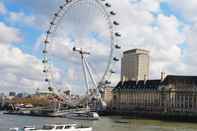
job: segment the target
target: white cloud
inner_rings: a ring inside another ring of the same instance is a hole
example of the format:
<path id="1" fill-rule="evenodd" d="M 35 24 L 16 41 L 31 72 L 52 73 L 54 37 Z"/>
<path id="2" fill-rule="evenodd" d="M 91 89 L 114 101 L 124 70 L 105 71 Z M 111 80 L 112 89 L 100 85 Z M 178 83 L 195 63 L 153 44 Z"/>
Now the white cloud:
<path id="1" fill-rule="evenodd" d="M 72 68 L 69 68 L 68 71 L 68 79 L 72 81 L 80 80 L 78 76 L 78 72 L 76 72 L 76 70 Z"/>
<path id="2" fill-rule="evenodd" d="M 184 0 L 180 2 L 180 0 L 122 0 L 124 1 L 117 0 L 113 0 L 109 2 L 112 3 L 112 9 L 117 12 L 117 17 L 112 17 L 113 20 L 119 21 L 121 25 L 115 28 L 116 31 L 121 31 L 123 38 L 115 41 L 122 45 L 124 50 L 135 48 L 143 48 L 147 49 L 151 51 L 151 74 L 152 78 L 159 78 L 160 71 L 164 71 L 168 74 L 193 74 L 197 71 L 195 67 L 196 63 L 197 63 L 195 57 L 197 54 L 195 53 L 197 49 L 196 45 L 197 41 L 195 37 L 197 33 L 195 24 L 194 24 L 183 31 L 182 32 L 181 27 L 187 26 L 178 19 L 174 15 L 166 16 L 160 12 L 160 1 L 167 1 L 175 7 L 179 11 L 184 14 L 185 17 L 194 23 L 197 19 L 196 14 L 196 4 L 195 0 L 191 0 L 191 2 Z M 39 26 L 45 27 L 50 20 L 48 18 L 52 16 L 59 6 L 63 1 L 50 1 L 46 3 L 45 1 L 28 1 L 24 0 L 18 1 L 14 0 L 20 4 L 27 7 L 33 12 L 33 17 L 26 17 L 24 13 L 14 13 L 12 17 L 13 20 L 17 21 L 21 18 L 27 18 L 26 23 L 35 23 Z M 58 31 L 61 35 L 62 34 L 58 40 L 55 45 L 50 52 L 57 57 L 75 64 L 78 64 L 78 67 L 72 67 L 76 69 L 70 69 L 67 75 L 72 79 L 75 80 L 76 71 L 79 71 L 79 65 L 80 61 L 78 56 L 74 56 L 72 50 L 73 45 L 69 39 L 65 36 L 65 32 L 67 33 L 71 31 L 70 28 L 62 28 L 62 25 Z M 106 56 L 106 47 L 101 44 L 97 41 L 89 39 L 82 39 L 86 42 L 82 45 L 92 52 L 96 53 L 94 59 L 90 59 L 90 62 L 94 62 L 96 69 L 103 68 L 103 66 L 99 66 L 97 62 L 104 60 L 99 58 L 105 56 Z M 92 29 L 99 30 L 101 33 L 105 28 L 103 24 L 103 21 L 98 18 L 95 24 L 80 25 L 80 30 L 78 34 L 83 34 L 87 25 Z M 185 40 L 190 46 L 186 49 L 181 49 L 180 46 Z M 76 12 L 72 12 L 72 18 L 69 22 L 73 23 L 72 19 L 76 19 L 75 14 L 81 14 Z M 2 41 L 2 43 L 10 43 L 10 38 Z M 118 75 L 114 76 L 113 80 L 118 81 Z M 76 83 L 72 84 L 69 83 L 71 85 L 75 87 L 80 84 Z M 14 79 L 16 78 L 10 74 L 10 78 Z M 24 79 L 24 83 L 28 83 L 28 80 Z M 67 63 L 66 66 L 73 66 L 73 64 L 71 65 Z M 61 83 L 65 83 L 66 78 L 61 78 L 65 81 Z M 77 27 L 77 23 L 74 23 L 73 25 Z M 106 36 L 105 33 L 100 35 L 102 36 Z M 88 40 L 92 44 L 86 43 Z M 183 56 L 183 52 L 187 54 Z M 87 18 L 82 15 L 81 17 Z M 108 11 L 112 11 L 109 8 Z M 84 22 L 87 19 L 83 19 Z M 16 64 L 15 62 L 12 63 Z"/>
<path id="3" fill-rule="evenodd" d="M 7 91 L 12 89 L 13 90 L 24 91 L 24 90 L 28 91 L 28 90 L 32 91 L 32 89 L 41 88 L 43 88 L 43 84 L 41 84 L 42 80 L 43 80 L 42 73 L 42 65 L 40 61 L 36 58 L 28 54 L 23 53 L 20 49 L 13 47 L 9 46 L 11 45 L 1 44 L 0 47 L 0 53 L 1 51 L 0 57 L 3 59 L 0 59 L 0 63 L 1 73 L 2 74 L 0 80 L 2 85 L 1 88 L 5 88 L 8 90 Z"/>
<path id="4" fill-rule="evenodd" d="M 23 52 L 18 48 L 10 46 L 11 45 L 0 44 L 0 53 L 1 51 L 0 57 L 3 59 L 0 59 L 0 73 L 5 75 L 0 75 L 0 81 L 2 86 L 0 88 L 6 92 L 12 90 L 20 92 L 24 91 L 31 92 L 35 91 L 38 87 L 39 88 L 43 90 L 47 90 L 48 85 L 44 82 L 44 75 L 42 71 L 43 71 L 43 65 L 41 61 L 34 56 L 31 55 Z M 57 85 L 53 88 L 60 88 L 64 87 L 61 76 L 60 75 L 60 70 L 54 67 L 52 67 L 53 79 L 51 80 L 55 80 L 56 84 Z"/>
<path id="5" fill-rule="evenodd" d="M 184 64 L 185 72 L 188 74 L 196 75 L 197 70 L 196 66 L 197 64 L 197 60 L 196 58 L 197 54 L 196 49 L 197 51 L 197 37 L 196 39 L 197 31 L 197 23 L 196 23 L 191 26 L 187 28 L 186 28 L 185 32 L 186 36 L 186 40 L 187 46 L 185 50 L 184 51 Z"/>
<path id="6" fill-rule="evenodd" d="M 20 43 L 22 41 L 22 37 L 20 31 L 17 29 L 12 27 L 8 27 L 5 23 L 1 22 L 0 23 L 0 35 L 1 33 L 0 38 L 0 43 L 3 44 L 7 44 Z"/>
<path id="7" fill-rule="evenodd" d="M 2 34 L 0 37 L 0 67 L 0 74 L 2 74 L 0 77 L 0 81 L 1 85 L 0 87 L 1 91 L 3 91 L 7 92 L 12 90 L 21 92 L 23 91 L 27 91 L 27 92 L 31 91 L 35 91 L 35 89 L 40 88 L 47 88 L 47 86 L 44 82 L 44 76 L 42 71 L 43 69 L 43 65 L 41 61 L 37 58 L 36 57 L 24 52 L 20 49 L 16 47 L 18 45 L 13 45 L 13 43 L 17 43 L 21 41 L 21 34 L 19 30 L 15 28 L 8 26 L 1 22 L 0 25 L 0 34 Z M 53 69 L 54 73 L 54 78 L 58 83 L 60 78 L 59 74 L 59 70 L 54 67 Z"/>
<path id="8" fill-rule="evenodd" d="M 0 3 L 0 15 L 3 14 L 3 15 L 6 14 L 7 10 L 3 3 L 1 1 Z"/>
<path id="9" fill-rule="evenodd" d="M 189 0 L 191 1 L 185 0 L 180 0 L 182 1 L 178 0 L 167 0 L 168 3 L 172 5 L 173 9 L 181 13 L 187 20 L 188 21 L 197 21 L 197 16 L 196 14 L 197 10 L 196 6 L 197 8 L 197 1 L 195 0 Z"/>
<path id="10" fill-rule="evenodd" d="M 18 22 L 28 25 L 32 26 L 36 24 L 35 23 L 36 20 L 34 16 L 28 16 L 23 13 L 25 12 L 10 12 L 9 15 L 10 20 L 13 22 Z"/>
<path id="11" fill-rule="evenodd" d="M 49 19 L 47 18 L 52 18 L 54 14 L 57 10 L 58 9 L 60 4 L 61 4 L 66 0 L 48 0 L 47 2 L 42 0 L 38 0 L 34 1 L 30 0 L 23 0 L 17 1 L 19 0 L 13 0 L 12 3 L 12 4 L 16 4 L 27 8 L 29 9 L 27 10 L 33 14 L 33 16 L 28 16 L 31 18 L 29 19 L 33 19 L 30 17 L 35 17 L 34 23 L 37 28 L 45 29 L 47 28 L 49 24 Z M 25 11 L 24 13 L 26 14 Z"/>
<path id="12" fill-rule="evenodd" d="M 151 78 L 159 78 L 160 72 L 165 71 L 170 74 L 172 73 L 176 73 L 179 71 L 174 69 L 174 67 L 180 68 L 175 65 L 183 64 L 182 58 L 181 49 L 179 45 L 184 42 L 185 38 L 184 33 L 180 29 L 183 23 L 179 21 L 174 15 L 168 16 L 159 13 L 160 7 L 160 2 L 162 1 L 156 0 L 148 1 L 144 0 L 136 2 L 129 5 L 129 1 L 125 1 L 120 3 L 117 2 L 117 8 L 120 13 L 118 13 L 118 18 L 121 24 L 120 29 L 124 37 L 119 41 L 123 47 L 123 51 L 134 48 L 144 48 L 150 50 L 151 54 Z M 153 15 L 153 12 L 158 15 L 157 16 Z M 181 73 L 184 70 L 179 70 Z"/>
<path id="13" fill-rule="evenodd" d="M 112 0 L 112 7 L 117 13 L 117 17 L 112 17 L 113 20 L 119 21 L 121 25 L 115 28 L 116 31 L 121 31 L 123 38 L 115 41 L 122 45 L 124 50 L 135 48 L 142 48 L 149 49 L 151 52 L 152 61 L 151 62 L 151 76 L 155 78 L 159 78 L 160 71 L 165 71 L 168 73 L 174 73 L 181 72 L 183 68 L 174 70 L 175 65 L 183 63 L 182 60 L 180 44 L 184 42 L 185 38 L 183 33 L 178 29 L 183 25 L 174 15 L 168 16 L 163 15 L 165 14 L 159 14 L 160 10 L 160 2 L 163 0 L 153 0 L 149 1 L 145 0 L 131 2 L 128 0 L 122 1 L 116 0 Z M 62 57 L 63 55 L 67 59 L 72 59 L 70 51 L 66 49 L 71 45 L 68 40 L 65 43 L 64 39 L 67 37 L 63 36 L 60 43 L 56 41 L 57 44 L 52 48 L 54 53 L 55 51 L 57 56 Z M 91 50 L 91 52 L 101 53 L 102 54 L 107 55 L 105 51 L 106 47 L 101 47 L 94 42 L 89 42 L 95 44 L 89 45 L 83 45 L 83 47 L 88 47 L 87 49 Z M 59 34 L 65 34 L 64 32 L 66 29 L 68 33 L 70 28 L 61 28 L 64 26 L 60 26 L 62 27 L 56 32 L 63 31 Z M 103 25 L 97 26 L 96 30 L 102 29 Z M 82 30 L 77 33 L 82 33 L 85 28 L 79 27 Z M 100 61 L 98 56 L 94 59 Z M 153 13 L 158 14 L 158 16 L 153 15 Z M 102 49 L 103 52 L 100 52 L 99 49 Z M 101 64 L 100 68 L 104 68 Z M 75 12 L 73 14 L 80 14 Z M 96 20 L 99 21 L 100 17 Z M 151 26 L 155 24 L 155 27 Z M 94 62 L 91 58 L 91 62 Z M 116 78 L 117 81 L 117 75 Z"/>
<path id="14" fill-rule="evenodd" d="M 132 2 L 132 0 L 130 2 L 134 8 L 141 10 L 145 10 L 149 12 L 158 12 L 160 9 L 160 4 L 161 0 L 150 0 L 146 1 L 148 0 L 143 0 Z"/>
<path id="15" fill-rule="evenodd" d="M 197 52 L 196 54 L 197 47 L 196 45 L 197 41 L 196 37 L 197 33 L 197 13 L 196 15 L 197 9 L 197 1 L 195 0 L 189 0 L 191 1 L 183 0 L 182 1 L 176 0 L 167 0 L 167 1 L 172 7 L 175 11 L 179 12 L 179 15 L 183 16 L 183 17 L 187 23 L 187 25 L 185 25 L 184 33 L 185 37 L 185 46 L 182 52 L 183 61 L 182 62 L 180 65 L 180 66 L 182 70 L 178 70 L 181 72 L 184 72 L 184 74 L 191 75 L 196 75 L 197 69 L 196 70 L 197 59 L 196 61 Z"/>

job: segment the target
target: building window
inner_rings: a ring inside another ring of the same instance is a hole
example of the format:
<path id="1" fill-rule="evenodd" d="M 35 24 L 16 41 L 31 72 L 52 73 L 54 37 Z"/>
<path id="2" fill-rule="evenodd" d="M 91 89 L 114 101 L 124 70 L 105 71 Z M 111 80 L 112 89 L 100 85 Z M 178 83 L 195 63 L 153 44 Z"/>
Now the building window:
<path id="1" fill-rule="evenodd" d="M 113 97 L 113 98 L 116 102 L 116 98 L 117 98 L 115 94 Z"/>
<path id="2" fill-rule="evenodd" d="M 68 129 L 72 127 L 68 125 L 67 127 L 66 125 L 64 129 Z"/>
<path id="3" fill-rule="evenodd" d="M 64 126 L 57 126 L 56 129 L 63 129 Z"/>

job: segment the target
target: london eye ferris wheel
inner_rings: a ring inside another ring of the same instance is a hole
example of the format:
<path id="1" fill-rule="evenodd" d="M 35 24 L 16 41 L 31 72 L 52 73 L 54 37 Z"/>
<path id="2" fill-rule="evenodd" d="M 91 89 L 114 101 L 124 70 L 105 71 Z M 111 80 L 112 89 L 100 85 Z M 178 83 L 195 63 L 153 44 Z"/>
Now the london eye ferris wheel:
<path id="1" fill-rule="evenodd" d="M 98 94 L 102 94 L 104 89 L 107 85 L 111 84 L 110 80 L 112 75 L 116 73 L 116 70 L 114 69 L 115 65 L 119 60 L 117 53 L 121 48 L 118 42 L 121 36 L 120 32 L 117 30 L 120 23 L 114 19 L 117 14 L 117 12 L 113 10 L 113 5 L 105 0 L 65 0 L 65 2 L 61 5 L 57 11 L 50 22 L 50 25 L 46 33 L 43 44 L 43 60 L 42 60 L 44 67 L 43 71 L 45 79 L 46 84 L 49 91 L 54 91 L 58 85 L 58 81 L 66 81 L 66 84 L 73 85 L 77 85 L 81 86 L 85 83 L 86 88 L 91 89 L 95 89 Z M 54 77 L 54 67 L 58 67 L 61 68 L 61 75 L 57 81 Z M 69 78 L 69 73 L 72 78 Z"/>

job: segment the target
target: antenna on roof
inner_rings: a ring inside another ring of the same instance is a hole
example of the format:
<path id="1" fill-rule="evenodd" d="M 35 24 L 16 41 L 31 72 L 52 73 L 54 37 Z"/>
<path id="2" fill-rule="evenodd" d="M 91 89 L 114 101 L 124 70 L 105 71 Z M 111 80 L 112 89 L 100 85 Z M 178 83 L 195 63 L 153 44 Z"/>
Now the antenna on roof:
<path id="1" fill-rule="evenodd" d="M 146 84 L 147 80 L 147 76 L 148 75 L 144 74 L 144 86 Z"/>
<path id="2" fill-rule="evenodd" d="M 166 76 L 165 77 L 165 72 L 161 72 L 161 81 L 163 81 L 164 80 Z"/>

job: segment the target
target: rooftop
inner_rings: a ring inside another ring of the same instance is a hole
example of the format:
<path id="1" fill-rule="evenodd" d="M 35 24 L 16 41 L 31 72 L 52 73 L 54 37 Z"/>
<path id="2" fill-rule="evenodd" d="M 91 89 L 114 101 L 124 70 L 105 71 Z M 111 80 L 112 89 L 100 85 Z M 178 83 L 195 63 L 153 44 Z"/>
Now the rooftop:
<path id="1" fill-rule="evenodd" d="M 159 88 L 159 85 L 163 82 L 160 80 L 151 80 L 143 81 L 145 80 L 141 80 L 139 81 L 128 81 L 122 82 L 124 81 L 119 82 L 118 85 L 113 89 L 155 89 Z"/>
<path id="2" fill-rule="evenodd" d="M 129 50 L 123 52 L 124 54 L 133 53 L 140 53 L 149 54 L 150 52 L 150 51 L 143 49 L 139 49 L 138 48 Z"/>
<path id="3" fill-rule="evenodd" d="M 165 78 L 167 79 L 171 79 L 182 80 L 196 80 L 197 82 L 197 76 L 191 76 L 177 75 L 169 75 Z"/>
<path id="4" fill-rule="evenodd" d="M 169 75 L 162 81 L 161 79 L 149 80 L 143 81 L 145 80 L 135 81 L 120 81 L 117 85 L 113 90 L 124 89 L 158 89 L 160 85 L 163 85 L 168 84 L 169 80 L 189 80 L 194 81 L 195 84 L 197 84 L 197 76 L 187 76 L 173 75 Z"/>

